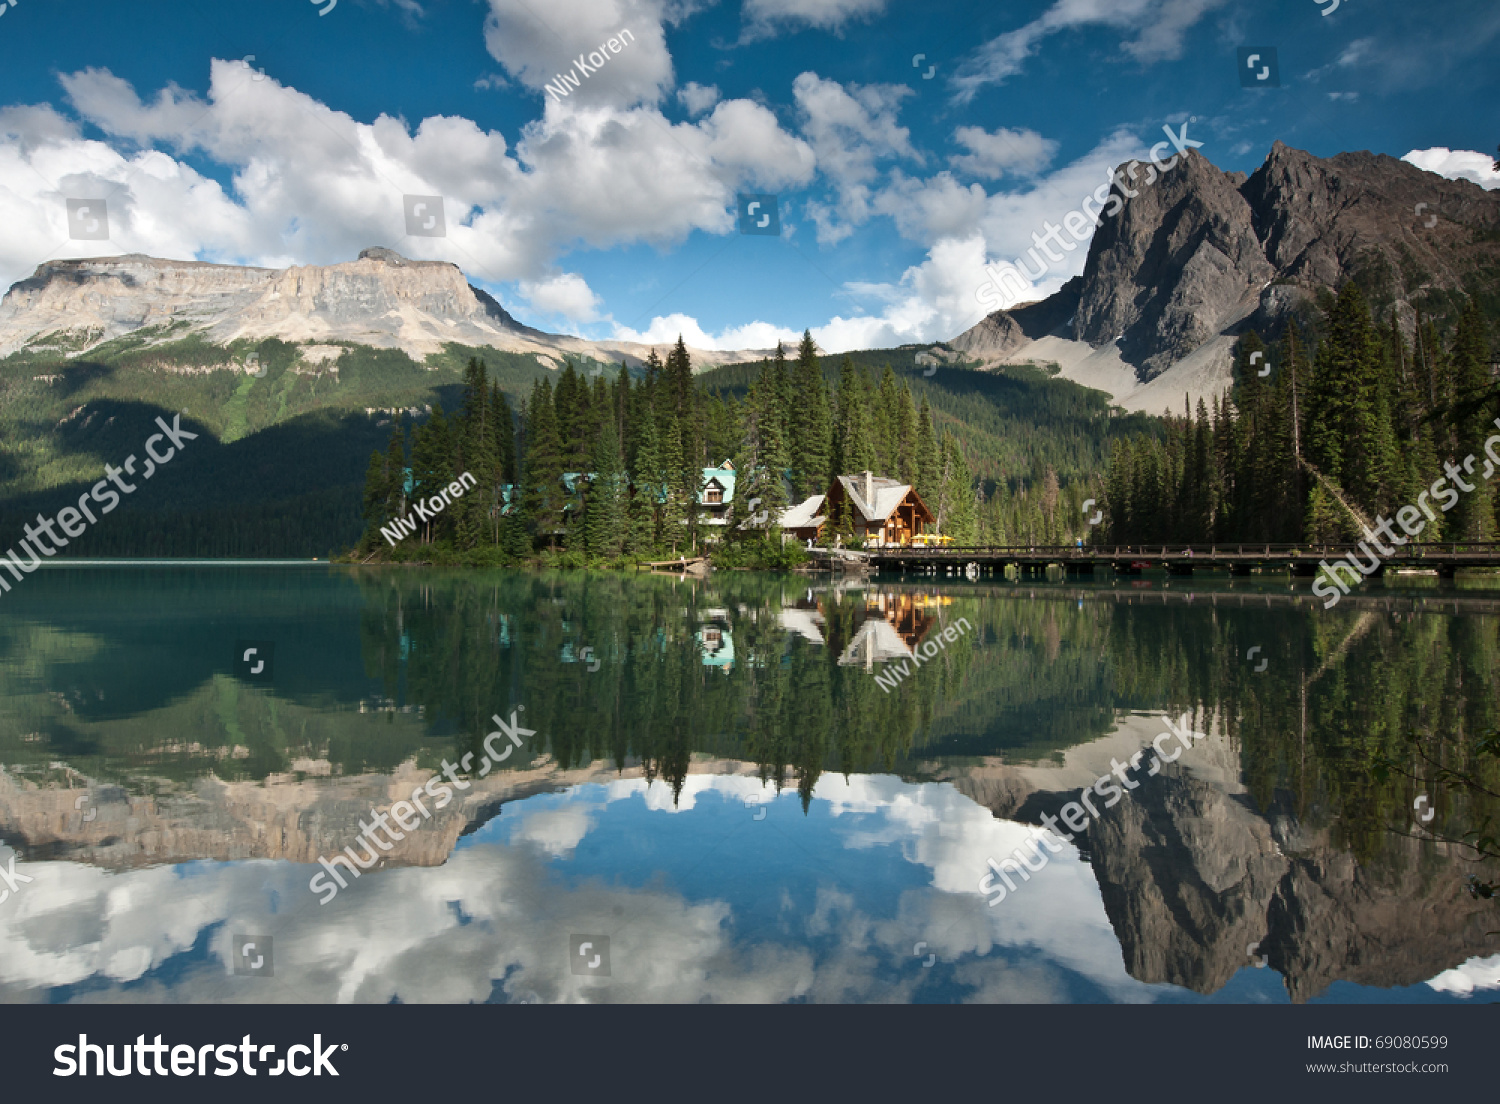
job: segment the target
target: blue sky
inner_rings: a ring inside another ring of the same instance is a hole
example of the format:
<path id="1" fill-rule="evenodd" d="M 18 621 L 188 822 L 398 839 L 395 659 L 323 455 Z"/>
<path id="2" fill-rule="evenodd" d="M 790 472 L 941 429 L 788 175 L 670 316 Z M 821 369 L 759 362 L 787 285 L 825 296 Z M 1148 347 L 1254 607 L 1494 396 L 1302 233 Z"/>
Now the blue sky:
<path id="1" fill-rule="evenodd" d="M 1013 258 L 1124 162 L 1180 126 L 1221 169 L 1254 172 L 1276 138 L 1324 157 L 1355 148 L 1412 158 L 1430 169 L 1500 187 L 1484 156 L 1500 144 L 1500 89 L 1493 74 L 1500 10 L 1491 0 L 1414 5 L 1387 0 L 987 0 L 743 0 L 335 0 L 275 0 L 235 5 L 79 0 L 14 0 L 0 21 L 0 278 L 7 285 L 51 258 L 126 253 L 276 266 L 347 261 L 370 244 L 455 263 L 527 323 L 586 336 L 668 341 L 680 331 L 699 347 L 759 348 L 809 327 L 828 351 L 952 338 L 986 313 L 974 297 L 986 264 Z M 70 240 L 64 199 L 106 196 L 109 241 Z M 776 194 L 783 232 L 778 236 L 739 234 L 737 194 Z M 403 195 L 443 196 L 445 237 L 407 235 Z M 1238 48 L 1274 48 L 1280 87 L 1241 87 Z M 1040 295 L 1083 268 L 1082 249 L 1037 281 Z M 565 98 L 545 91 L 566 72 L 578 79 Z M 616 51 L 586 57 L 624 29 Z"/>

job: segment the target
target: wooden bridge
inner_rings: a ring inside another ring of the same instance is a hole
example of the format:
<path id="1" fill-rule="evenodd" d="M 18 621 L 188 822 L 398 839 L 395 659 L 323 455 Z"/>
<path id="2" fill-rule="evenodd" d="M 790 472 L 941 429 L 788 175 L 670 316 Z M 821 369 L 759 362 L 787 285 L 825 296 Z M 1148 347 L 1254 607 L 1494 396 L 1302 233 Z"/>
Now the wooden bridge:
<path id="1" fill-rule="evenodd" d="M 1295 576 L 1317 576 L 1324 561 L 1332 565 L 1347 555 L 1369 567 L 1371 554 L 1380 560 L 1370 577 L 1380 577 L 1388 569 L 1434 570 L 1442 578 L 1451 578 L 1459 568 L 1500 567 L 1500 542 L 1409 543 L 1392 549 L 1393 555 L 1381 557 L 1371 543 L 1372 552 L 1367 554 L 1358 544 L 1237 544 L 1078 546 L 992 546 L 928 548 L 912 546 L 883 546 L 864 550 L 871 566 L 883 571 L 918 573 L 955 569 L 993 573 L 996 568 L 1016 567 L 1022 574 L 1044 574 L 1047 568 L 1057 566 L 1069 574 L 1090 575 L 1100 568 L 1110 568 L 1118 574 L 1139 574 L 1142 570 L 1163 569 L 1173 574 L 1188 575 L 1199 569 L 1226 569 L 1233 575 L 1247 575 L 1256 570 L 1287 572 Z M 1349 579 L 1348 561 L 1344 577 Z"/>

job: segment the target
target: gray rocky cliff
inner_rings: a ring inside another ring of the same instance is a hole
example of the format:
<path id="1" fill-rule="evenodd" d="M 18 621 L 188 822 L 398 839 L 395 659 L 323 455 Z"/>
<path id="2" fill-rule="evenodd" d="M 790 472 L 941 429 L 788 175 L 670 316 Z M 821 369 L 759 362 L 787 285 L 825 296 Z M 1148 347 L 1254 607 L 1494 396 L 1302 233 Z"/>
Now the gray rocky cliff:
<path id="1" fill-rule="evenodd" d="M 1080 286 L 1071 282 L 1049 300 L 993 313 L 949 344 L 995 363 L 1041 336 L 1039 321 L 1053 323 L 1047 333 L 1100 348 L 1113 343 L 1142 382 L 1154 378 L 1212 340 L 1253 328 L 1270 337 L 1311 303 L 1318 291 L 1358 280 L 1379 312 L 1394 308 L 1407 327 L 1415 318 L 1415 303 L 1424 294 L 1493 287 L 1500 264 L 1500 194 L 1464 180 L 1450 180 L 1387 156 L 1358 152 L 1322 159 L 1277 142 L 1253 175 L 1222 172 L 1194 151 L 1147 186 L 1149 168 L 1139 167 L 1117 215 L 1105 218 L 1093 237 Z"/>

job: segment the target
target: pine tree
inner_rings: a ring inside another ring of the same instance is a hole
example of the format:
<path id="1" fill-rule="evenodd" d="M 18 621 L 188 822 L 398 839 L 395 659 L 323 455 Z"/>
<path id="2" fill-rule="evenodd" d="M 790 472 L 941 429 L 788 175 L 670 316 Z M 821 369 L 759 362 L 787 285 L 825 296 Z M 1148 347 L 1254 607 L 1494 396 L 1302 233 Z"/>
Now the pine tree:
<path id="1" fill-rule="evenodd" d="M 916 482 L 918 437 L 917 432 L 917 416 L 909 386 L 903 384 L 900 391 L 895 422 L 895 462 L 890 474 L 902 482 L 914 486 Z"/>
<path id="2" fill-rule="evenodd" d="M 935 502 L 941 479 L 939 468 L 939 456 L 932 414 L 927 398 L 924 394 L 917 424 L 917 439 L 915 463 L 915 483 L 919 496 L 931 507 Z"/>
<path id="3" fill-rule="evenodd" d="M 563 470 L 563 458 L 559 439 L 553 393 L 549 381 L 544 378 L 535 384 L 527 405 L 526 446 L 522 476 L 522 518 L 529 532 L 552 548 L 556 543 L 556 533 L 562 524 L 562 489 L 559 481 Z"/>
<path id="4" fill-rule="evenodd" d="M 1496 386 L 1490 374 L 1490 349 L 1484 330 L 1484 321 L 1475 300 L 1470 299 L 1460 319 L 1454 338 L 1451 360 L 1454 396 L 1453 419 L 1460 445 L 1452 458 L 1462 470 L 1472 455 L 1481 464 L 1486 462 L 1481 445 L 1496 428 L 1493 421 L 1497 411 Z M 1495 540 L 1496 522 L 1493 483 L 1476 470 L 1463 480 L 1473 490 L 1463 493 L 1452 512 L 1451 531 L 1453 539 L 1473 541 Z"/>
<path id="5" fill-rule="evenodd" d="M 359 545 L 359 552 L 365 552 L 383 539 L 379 533 L 380 528 L 389 524 L 391 520 L 388 492 L 387 458 L 378 451 L 373 451 L 367 469 L 363 499 L 363 515 L 366 526 Z"/>
<path id="6" fill-rule="evenodd" d="M 593 451 L 591 467 L 592 476 L 584 521 L 587 549 L 590 555 L 611 558 L 619 555 L 624 542 L 626 486 L 614 417 L 606 417 L 600 428 Z"/>
<path id="7" fill-rule="evenodd" d="M 780 397 L 778 387 L 780 374 L 773 362 L 763 366 L 760 376 L 752 386 L 742 410 L 742 442 L 736 463 L 738 474 L 735 505 L 731 525 L 754 520 L 764 514 L 767 527 L 773 526 L 788 504 L 784 476 L 790 464 L 782 434 L 784 421 L 779 414 Z"/>
<path id="8" fill-rule="evenodd" d="M 411 467 L 414 486 L 412 497 L 427 503 L 454 479 L 453 463 L 456 452 L 452 430 L 440 404 L 436 404 L 427 422 L 416 429 L 413 439 Z M 451 535 L 453 529 L 452 514 L 446 510 L 429 521 L 419 521 L 422 533 L 422 543 L 431 544 Z"/>
<path id="9" fill-rule="evenodd" d="M 849 357 L 845 356 L 841 362 L 837 409 L 837 425 L 835 450 L 836 474 L 852 474 L 875 469 L 876 464 L 868 419 L 868 412 L 865 393 L 866 385 Z"/>
<path id="10" fill-rule="evenodd" d="M 942 474 L 942 485 L 939 497 L 938 527 L 940 532 L 952 537 L 955 545 L 971 545 L 975 542 L 974 505 L 974 494 L 971 475 L 956 438 L 950 433 L 944 433 L 941 464 Z"/>
<path id="11" fill-rule="evenodd" d="M 804 331 L 794 372 L 793 400 L 789 407 L 792 429 L 789 439 L 789 450 L 792 461 L 795 498 L 800 501 L 810 496 L 827 493 L 833 474 L 833 435 L 828 393 L 810 331 Z M 782 347 L 778 344 L 777 357 L 785 356 Z"/>
<path id="12" fill-rule="evenodd" d="M 498 459 L 495 454 L 494 412 L 491 406 L 486 366 L 483 361 L 471 357 L 465 372 L 466 385 L 461 414 L 455 430 L 456 455 L 455 474 L 461 476 L 467 472 L 478 481 L 477 486 L 456 500 L 451 507 L 457 546 L 463 549 L 473 549 L 494 540 L 493 517 L 498 510 L 499 489 L 497 475 Z"/>
<path id="13" fill-rule="evenodd" d="M 876 470 L 884 476 L 895 476 L 899 467 L 899 436 L 900 394 L 892 368 L 887 363 L 883 370 L 872 414 L 872 451 L 875 458 Z"/>

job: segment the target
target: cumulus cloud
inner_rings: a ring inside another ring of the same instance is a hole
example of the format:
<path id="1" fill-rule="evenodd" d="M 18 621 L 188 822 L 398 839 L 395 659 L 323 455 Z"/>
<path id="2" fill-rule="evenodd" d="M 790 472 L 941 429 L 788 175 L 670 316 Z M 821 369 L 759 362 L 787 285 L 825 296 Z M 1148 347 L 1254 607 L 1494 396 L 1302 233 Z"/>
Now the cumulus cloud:
<path id="1" fill-rule="evenodd" d="M 1494 156 L 1474 151 L 1454 150 L 1444 147 L 1435 147 L 1410 152 L 1401 159 L 1423 169 L 1451 179 L 1469 180 L 1489 190 L 1500 188 L 1500 170 L 1496 170 L 1496 160 Z"/>
<path id="2" fill-rule="evenodd" d="M 897 281 L 849 283 L 842 289 L 851 299 L 869 304 L 870 312 L 836 316 L 810 330 L 820 347 L 830 353 L 948 340 L 980 321 L 991 309 L 975 297 L 989 278 L 985 266 L 1010 262 L 1034 246 L 1034 236 L 1046 233 L 1046 223 L 1060 224 L 1124 162 L 1147 156 L 1146 144 L 1124 129 L 1110 134 L 1090 153 L 1017 191 L 988 194 L 979 184 L 961 185 L 948 171 L 917 179 L 895 170 L 884 187 L 865 186 L 866 213 L 889 216 L 903 236 L 927 246 L 926 259 L 905 269 Z M 616 338 L 659 344 L 672 341 L 680 331 L 691 345 L 710 349 L 767 348 L 777 340 L 796 341 L 795 333 L 762 323 L 709 334 L 688 314 L 657 317 L 644 332 L 616 327 Z M 1064 252 L 1029 288 L 1020 301 L 1042 300 L 1084 269 L 1092 233 L 1090 226 L 1083 242 Z"/>
<path id="3" fill-rule="evenodd" d="M 1008 173 L 1026 176 L 1039 172 L 1049 164 L 1058 147 L 1058 143 L 1043 137 L 1035 131 L 1026 128 L 1012 129 L 1001 127 L 990 133 L 979 127 L 959 127 L 954 133 L 955 140 L 969 150 L 968 154 L 951 156 L 950 164 L 961 171 L 985 179 L 997 179 Z"/>
<path id="4" fill-rule="evenodd" d="M 626 107 L 658 103 L 674 83 L 672 60 L 665 41 L 663 5 L 655 0 L 551 0 L 544 6 L 524 0 L 489 0 L 490 11 L 484 27 L 487 50 L 519 84 L 539 93 L 562 74 L 572 72 L 581 82 L 567 97 L 568 102 Z M 605 49 L 606 62 L 596 67 L 586 56 L 615 36 L 622 44 L 618 54 Z M 580 69 L 573 69 L 581 55 L 586 59 Z M 620 36 L 622 29 L 631 32 L 628 38 Z"/>
<path id="5" fill-rule="evenodd" d="M 978 227 L 989 204 L 989 198 L 980 184 L 961 185 L 946 170 L 928 178 L 913 178 L 894 170 L 886 187 L 873 198 L 872 207 L 875 212 L 891 217 L 902 236 L 925 244 L 939 239 L 967 236 Z"/>
<path id="6" fill-rule="evenodd" d="M 1114 132 L 1089 153 L 1020 191 L 986 194 L 978 184 L 963 187 L 946 171 L 921 180 L 894 173 L 888 186 L 872 197 L 870 209 L 891 217 L 905 237 L 930 244 L 925 261 L 908 268 L 896 282 L 851 284 L 845 289 L 855 297 L 869 300 L 879 313 L 836 317 L 812 332 L 822 346 L 837 351 L 951 339 L 982 319 L 991 309 L 975 299 L 979 288 L 989 280 L 985 265 L 1011 261 L 1034 245 L 1033 235 L 1045 234 L 1047 222 L 1059 223 L 1101 185 L 1121 162 L 1146 155 L 1145 145 L 1127 131 Z M 1047 297 L 1084 269 L 1092 229 L 1083 243 L 1077 243 L 1033 283 L 1023 302 Z"/>
<path id="7" fill-rule="evenodd" d="M 612 336 L 617 340 L 638 342 L 651 345 L 666 345 L 674 343 L 680 334 L 689 346 L 708 350 L 748 350 L 773 348 L 778 340 L 792 346 L 801 339 L 801 334 L 793 330 L 760 321 L 727 328 L 715 334 L 705 331 L 696 319 L 682 312 L 654 317 L 645 330 L 636 330 L 616 324 Z"/>
<path id="8" fill-rule="evenodd" d="M 712 108 L 720 99 L 720 90 L 715 86 L 705 86 L 690 81 L 677 91 L 677 98 L 692 116 L 698 116 Z"/>
<path id="9" fill-rule="evenodd" d="M 0 208 L 0 278 L 21 279 L 43 259 L 137 251 L 158 256 L 277 266 L 345 261 L 370 244 L 386 244 L 414 256 L 452 261 L 489 284 L 523 279 L 546 285 L 558 256 L 579 245 L 602 248 L 645 241 L 665 248 L 696 230 L 725 234 L 732 228 L 735 191 L 780 189 L 808 184 L 816 169 L 810 145 L 783 130 L 770 110 L 745 100 L 721 101 L 709 115 L 693 123 L 669 123 L 656 108 L 547 103 L 543 116 L 524 128 L 513 149 L 502 134 L 460 117 L 429 117 L 416 126 L 383 115 L 366 124 L 232 61 L 214 60 L 206 98 L 170 87 L 149 100 L 106 70 L 85 70 L 62 79 L 77 115 L 103 132 L 108 141 L 86 138 L 78 124 L 45 104 L 0 111 Z M 64 198 L 106 198 L 112 236 L 108 243 L 68 240 Z M 446 202 L 447 238 L 406 238 L 402 195 L 441 195 Z M 231 191 L 193 169 L 186 157 L 200 155 L 232 170 Z M 565 289 L 560 285 L 541 292 L 554 298 Z"/>
<path id="10" fill-rule="evenodd" d="M 553 809 L 542 808 L 526 814 L 513 838 L 535 843 L 546 853 L 556 857 L 571 856 L 593 826 L 593 819 L 587 804 L 580 802 Z"/>
<path id="11" fill-rule="evenodd" d="M 563 273 L 541 281 L 522 281 L 519 286 L 520 293 L 536 311 L 561 315 L 574 322 L 592 322 L 600 319 L 599 306 L 600 300 L 581 276 L 573 273 Z"/>
<path id="12" fill-rule="evenodd" d="M 899 125 L 896 118 L 902 100 L 913 93 L 904 85 L 844 85 L 805 71 L 793 82 L 793 93 L 801 118 L 801 131 L 815 152 L 819 169 L 828 177 L 837 192 L 837 208 L 814 201 L 807 203 L 808 214 L 817 223 L 819 243 L 833 244 L 847 236 L 870 215 L 871 184 L 877 179 L 879 161 L 904 158 L 922 162 L 922 155 L 912 146 L 908 129 Z"/>
<path id="13" fill-rule="evenodd" d="M 1136 61 L 1145 64 L 1181 57 L 1184 33 L 1210 12 L 1225 5 L 1229 0 L 1056 0 L 1053 6 L 1032 22 L 1000 35 L 981 46 L 974 57 L 962 65 L 953 81 L 958 101 L 969 102 L 982 86 L 1000 83 L 1018 74 L 1045 39 L 1062 31 L 1089 26 L 1106 26 L 1128 35 L 1121 48 Z"/>
<path id="14" fill-rule="evenodd" d="M 804 819 L 796 794 L 780 794 L 753 776 L 694 776 L 677 803 L 665 783 L 625 780 L 517 801 L 436 867 L 386 867 L 363 875 L 323 907 L 306 884 L 319 867 L 264 860 L 118 871 L 59 861 L 16 864 L 31 879 L 0 914 L 0 1000 L 35 999 L 38 993 L 74 985 L 95 1002 L 456 1003 L 501 999 L 562 1003 L 592 1000 L 601 980 L 573 974 L 562 932 L 598 932 L 610 935 L 612 1001 L 660 1003 L 911 1000 L 933 972 L 911 968 L 913 945 L 922 940 L 946 961 L 960 960 L 956 976 L 972 1000 L 999 999 L 1013 979 L 1034 999 L 1061 999 L 1068 975 L 1081 975 L 1114 1000 L 1149 1001 L 1153 989 L 1128 977 L 1090 868 L 1070 846 L 1000 908 L 987 908 L 977 886 L 989 856 L 1006 856 L 1032 831 L 1000 820 L 947 784 L 915 784 L 888 776 L 825 776 L 814 789 L 817 815 Z M 591 834 L 637 829 L 641 812 L 691 819 L 684 831 L 722 839 L 730 856 L 718 883 L 695 876 L 692 896 L 672 888 L 670 878 L 638 888 L 573 872 L 578 849 Z M 768 799 L 770 817 L 793 817 L 820 853 L 862 852 L 853 866 L 832 860 L 812 883 L 811 899 L 784 897 L 778 924 L 762 929 L 741 906 L 743 878 L 734 856 L 755 860 L 776 851 L 783 836 L 750 822 L 743 800 Z M 270 935 L 274 941 L 274 977 L 234 978 L 234 932 Z"/>
<path id="15" fill-rule="evenodd" d="M 1475 957 L 1458 966 L 1441 973 L 1425 983 L 1432 989 L 1467 998 L 1472 996 L 1478 991 L 1500 989 L 1500 954 L 1485 958 Z"/>

